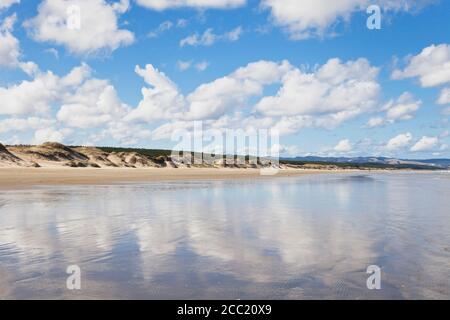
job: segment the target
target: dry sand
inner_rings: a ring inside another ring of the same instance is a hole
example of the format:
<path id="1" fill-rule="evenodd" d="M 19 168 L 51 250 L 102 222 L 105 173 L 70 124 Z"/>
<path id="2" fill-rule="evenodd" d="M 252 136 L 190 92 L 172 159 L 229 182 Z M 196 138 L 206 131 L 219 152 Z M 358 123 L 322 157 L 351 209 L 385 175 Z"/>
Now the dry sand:
<path id="1" fill-rule="evenodd" d="M 0 168 L 0 189 L 7 189 L 39 185 L 105 184 L 123 182 L 140 182 L 153 181 L 176 180 L 226 179 L 237 179 L 246 178 L 257 179 L 275 177 L 285 177 L 316 173 L 339 172 L 339 171 L 290 169 L 279 170 L 277 175 L 273 176 L 264 176 L 259 169 L 236 169 L 182 168 L 175 169 L 171 168 L 149 168 L 141 169 L 119 168 L 58 168 Z"/>

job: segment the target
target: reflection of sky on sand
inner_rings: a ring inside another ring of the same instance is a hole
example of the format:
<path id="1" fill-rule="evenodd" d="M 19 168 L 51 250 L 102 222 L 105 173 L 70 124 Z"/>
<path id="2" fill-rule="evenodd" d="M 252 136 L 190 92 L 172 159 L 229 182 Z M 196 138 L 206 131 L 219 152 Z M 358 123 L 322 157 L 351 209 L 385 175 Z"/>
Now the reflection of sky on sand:
<path id="1" fill-rule="evenodd" d="M 0 298 L 231 298 L 450 298 L 450 222 L 448 208 L 450 186 L 445 176 L 437 175 L 388 174 L 350 175 L 324 175 L 256 181 L 209 181 L 93 186 L 41 187 L 25 190 L 0 192 Z M 73 263 L 79 265 L 83 272 L 83 291 L 73 293 L 65 289 L 65 268 Z M 383 272 L 383 291 L 367 291 L 365 269 L 372 264 L 381 265 Z"/>

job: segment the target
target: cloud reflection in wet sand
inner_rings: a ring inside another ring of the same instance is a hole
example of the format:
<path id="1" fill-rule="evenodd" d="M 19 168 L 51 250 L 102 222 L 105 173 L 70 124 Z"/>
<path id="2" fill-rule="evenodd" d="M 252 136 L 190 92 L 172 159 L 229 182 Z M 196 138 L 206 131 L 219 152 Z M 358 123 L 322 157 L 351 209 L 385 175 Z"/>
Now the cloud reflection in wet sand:
<path id="1" fill-rule="evenodd" d="M 450 251 L 448 245 L 450 240 L 449 181 L 439 174 L 381 174 L 347 175 L 319 175 L 258 181 L 220 181 L 168 182 L 103 186 L 74 186 L 38 187 L 27 190 L 0 191 L 0 298 L 230 298 L 287 298 L 291 299 L 308 298 L 450 298 Z M 78 264 L 83 272 L 83 289 L 77 293 L 65 289 L 66 266 Z M 366 290 L 366 267 L 372 264 L 381 265 L 383 272 L 383 291 Z"/>

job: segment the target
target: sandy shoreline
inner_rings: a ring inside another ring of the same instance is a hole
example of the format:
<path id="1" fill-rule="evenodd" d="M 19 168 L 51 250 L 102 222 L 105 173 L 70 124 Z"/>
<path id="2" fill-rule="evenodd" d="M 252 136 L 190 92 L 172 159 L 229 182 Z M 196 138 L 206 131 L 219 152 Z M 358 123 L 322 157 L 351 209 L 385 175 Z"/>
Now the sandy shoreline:
<path id="1" fill-rule="evenodd" d="M 222 168 L 218 169 L 208 168 L 144 168 L 140 169 L 120 168 L 66 168 L 57 167 L 53 168 L 0 168 L 0 190 L 11 189 L 41 185 L 88 185 L 139 182 L 186 180 L 259 179 L 266 179 L 314 174 L 362 173 L 379 172 L 389 173 L 393 171 L 381 170 L 330 170 L 308 169 L 280 169 L 276 175 L 261 175 L 260 169 L 236 169 Z M 420 171 L 401 170 L 392 172 L 415 172 L 419 173 Z"/>
<path id="2" fill-rule="evenodd" d="M 321 173 L 340 172 L 338 171 L 290 169 L 280 170 L 278 174 L 274 176 L 265 176 L 257 169 L 211 169 L 203 168 L 199 169 L 187 168 L 171 169 L 173 168 L 150 168 L 140 169 L 118 168 L 99 169 L 91 168 L 0 168 L 0 189 L 5 189 L 25 187 L 37 185 L 71 185 L 94 184 L 103 184 L 125 182 L 140 182 L 153 181 L 176 180 L 228 179 L 238 179 L 247 178 L 256 179 L 276 177 L 285 177 Z"/>

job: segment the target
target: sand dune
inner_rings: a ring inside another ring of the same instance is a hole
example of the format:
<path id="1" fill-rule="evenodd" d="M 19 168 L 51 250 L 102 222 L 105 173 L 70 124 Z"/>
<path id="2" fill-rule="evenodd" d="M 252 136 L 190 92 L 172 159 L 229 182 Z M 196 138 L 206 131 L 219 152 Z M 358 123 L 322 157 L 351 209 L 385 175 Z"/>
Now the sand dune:
<path id="1" fill-rule="evenodd" d="M 56 167 L 61 167 L 84 168 L 88 167 L 99 168 L 156 168 L 169 166 L 165 161 L 157 158 L 153 159 L 144 155 L 133 152 L 106 152 L 100 149 L 93 147 L 81 147 L 71 148 L 59 143 L 52 142 L 48 142 L 41 145 L 35 146 L 16 146 L 6 147 L 1 144 L 0 153 L 0 167 L 22 167 L 24 166 L 47 167 L 51 168 Z"/>
<path id="2" fill-rule="evenodd" d="M 26 161 L 10 152 L 4 145 L 0 144 L 0 167 L 39 167 L 38 163 Z"/>
<path id="3" fill-rule="evenodd" d="M 199 168 L 224 168 L 255 169 L 273 166 L 269 164 L 260 163 L 256 164 L 241 159 L 239 163 L 231 165 L 225 164 L 224 159 L 203 160 L 198 164 L 192 164 L 191 157 L 178 157 L 162 156 L 152 157 L 135 152 L 107 152 L 95 147 L 76 147 L 72 148 L 56 142 L 49 142 L 36 146 L 10 146 L 6 147 L 1 144 L 0 153 L 0 167 L 43 167 L 51 168 L 60 167 L 83 168 L 91 167 L 94 168 Z"/>

